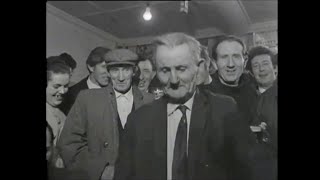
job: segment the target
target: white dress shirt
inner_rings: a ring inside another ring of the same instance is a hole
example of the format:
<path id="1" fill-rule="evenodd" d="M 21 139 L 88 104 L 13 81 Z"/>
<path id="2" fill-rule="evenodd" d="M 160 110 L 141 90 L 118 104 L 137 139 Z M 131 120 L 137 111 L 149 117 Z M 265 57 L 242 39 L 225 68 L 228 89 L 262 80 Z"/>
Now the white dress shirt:
<path id="1" fill-rule="evenodd" d="M 124 128 L 125 125 L 127 121 L 127 118 L 130 113 L 132 109 L 133 103 L 133 99 L 132 86 L 129 91 L 125 94 L 120 93 L 115 90 L 114 90 L 115 92 L 117 104 L 117 108 L 121 123 L 123 128 Z"/>
<path id="2" fill-rule="evenodd" d="M 172 179 L 172 165 L 173 157 L 175 142 L 176 135 L 178 126 L 182 116 L 182 112 L 178 109 L 176 108 L 181 104 L 174 104 L 168 103 L 167 106 L 167 122 L 168 120 L 167 127 L 167 179 L 170 180 Z M 192 97 L 184 104 L 187 108 L 186 112 L 187 120 L 187 155 L 188 153 L 188 147 L 189 131 L 191 115 L 195 92 Z"/>
<path id="3" fill-rule="evenodd" d="M 89 89 L 97 89 L 102 87 L 94 83 L 90 80 L 90 75 L 87 80 L 87 84 Z"/>
<path id="4" fill-rule="evenodd" d="M 258 89 L 261 94 L 265 92 L 267 89 L 260 87 L 258 87 Z"/>

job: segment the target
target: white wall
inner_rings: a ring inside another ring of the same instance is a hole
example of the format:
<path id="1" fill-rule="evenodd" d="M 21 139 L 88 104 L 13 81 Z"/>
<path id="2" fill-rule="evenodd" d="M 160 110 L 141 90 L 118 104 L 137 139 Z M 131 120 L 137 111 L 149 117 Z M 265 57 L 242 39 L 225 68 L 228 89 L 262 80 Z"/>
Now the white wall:
<path id="1" fill-rule="evenodd" d="M 278 29 L 277 24 L 278 23 L 276 19 L 275 21 L 270 21 L 259 23 L 251 24 L 248 29 L 248 31 L 243 34 L 236 34 L 234 35 L 241 36 L 245 36 L 248 34 L 255 32 L 261 32 L 273 30 L 277 30 Z M 121 39 L 119 42 L 124 45 L 129 47 L 130 48 L 134 49 L 135 46 L 140 45 L 150 44 L 150 43 L 154 37 L 140 37 L 138 38 L 133 38 Z M 209 28 L 196 30 L 195 34 L 195 38 L 199 39 L 200 38 L 208 38 L 218 36 L 226 33 L 223 32 L 223 31 L 217 28 L 211 27 L 213 28 Z"/>
<path id="2" fill-rule="evenodd" d="M 118 45 L 130 46 L 128 48 L 134 50 L 137 45 L 149 44 L 154 37 L 144 37 L 136 38 L 120 39 L 108 33 L 94 27 L 77 18 L 70 15 L 48 4 L 47 5 L 47 57 L 60 54 L 67 51 L 77 62 L 77 66 L 71 79 L 71 85 L 88 75 L 85 62 L 91 50 L 98 46 L 102 46 L 113 49 Z M 257 32 L 261 32 L 269 30 L 277 30 L 277 21 L 271 21 L 267 22 L 252 24 L 249 28 L 248 32 L 241 36 L 243 36 Z M 196 31 L 195 38 L 207 38 L 225 34 L 220 29 L 214 28 L 209 28 Z"/>
<path id="3" fill-rule="evenodd" d="M 62 11 L 48 4 L 47 3 L 46 23 L 47 21 L 46 40 L 47 49 L 46 53 L 47 57 L 52 56 L 58 55 L 64 52 L 69 53 L 77 62 L 77 67 L 75 70 L 71 79 L 71 85 L 77 82 L 83 78 L 88 75 L 85 62 L 91 50 L 97 46 L 101 46 L 109 48 L 114 48 L 119 40 L 115 37 L 92 26 Z"/>

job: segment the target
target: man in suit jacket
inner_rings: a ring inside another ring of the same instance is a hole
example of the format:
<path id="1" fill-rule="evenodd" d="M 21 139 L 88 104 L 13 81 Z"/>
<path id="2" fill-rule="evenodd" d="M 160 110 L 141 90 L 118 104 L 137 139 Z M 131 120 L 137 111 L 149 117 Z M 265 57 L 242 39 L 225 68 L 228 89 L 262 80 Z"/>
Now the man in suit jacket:
<path id="1" fill-rule="evenodd" d="M 165 96 L 149 104 L 142 107 L 129 115 L 124 136 L 119 148 L 119 154 L 115 169 L 115 180 L 139 180 L 143 179 L 154 180 L 164 180 L 169 179 L 182 180 L 215 179 L 219 180 L 242 179 L 250 180 L 250 161 L 248 156 L 249 144 L 249 127 L 237 119 L 237 106 L 232 98 L 221 95 L 216 95 L 206 90 L 198 90 L 195 85 L 198 80 L 199 68 L 204 68 L 203 59 L 200 58 L 200 43 L 192 37 L 182 33 L 171 33 L 159 37 L 154 41 L 155 49 L 155 61 L 158 78 L 164 86 Z"/>
<path id="2" fill-rule="evenodd" d="M 95 47 L 90 53 L 86 61 L 86 64 L 89 72 L 89 76 L 86 77 L 76 84 L 71 87 L 70 87 L 68 92 L 65 96 L 65 100 L 63 102 L 59 107 L 65 114 L 66 115 L 68 114 L 71 108 L 74 103 L 77 96 L 81 90 L 88 89 L 92 89 L 104 87 L 108 85 L 109 79 L 106 67 L 106 63 L 104 59 L 104 55 L 108 52 L 110 51 L 110 50 L 104 47 Z"/>
<path id="3" fill-rule="evenodd" d="M 123 128 L 126 122 L 128 114 L 132 111 L 138 109 L 140 106 L 153 100 L 153 96 L 146 93 L 142 93 L 136 86 L 132 86 L 131 84 L 137 58 L 136 54 L 126 49 L 118 49 L 108 52 L 105 56 L 109 75 L 113 84 L 103 88 L 97 89 L 84 90 L 79 93 L 74 105 L 71 109 L 62 132 L 58 143 L 58 147 L 61 153 L 62 158 L 67 168 L 72 172 L 77 172 L 70 176 L 75 179 L 98 180 L 108 180 L 113 178 L 114 166 L 116 158 L 118 154 L 118 145 L 124 130 Z"/>

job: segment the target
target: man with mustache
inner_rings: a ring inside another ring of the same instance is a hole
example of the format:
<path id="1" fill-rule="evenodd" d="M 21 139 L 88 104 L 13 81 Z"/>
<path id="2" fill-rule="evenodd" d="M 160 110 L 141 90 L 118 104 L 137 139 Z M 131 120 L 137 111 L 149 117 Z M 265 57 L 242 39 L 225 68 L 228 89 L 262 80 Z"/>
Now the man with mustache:
<path id="1" fill-rule="evenodd" d="M 154 41 L 154 59 L 156 66 L 157 76 L 164 88 L 165 95 L 149 104 L 143 106 L 129 115 L 123 139 L 119 147 L 119 155 L 116 163 L 114 180 L 138 180 L 142 179 L 155 180 L 194 180 L 217 179 L 221 180 L 228 179 L 250 179 L 251 172 L 248 157 L 248 145 L 249 128 L 243 125 L 242 121 L 237 119 L 237 107 L 233 99 L 226 96 L 214 94 L 206 90 L 197 89 L 200 68 L 204 68 L 204 60 L 200 57 L 201 45 L 196 39 L 183 33 L 170 33 L 157 37 Z"/>
<path id="2" fill-rule="evenodd" d="M 114 166 L 118 153 L 118 148 L 119 142 L 125 133 L 124 127 L 127 121 L 127 117 L 130 112 L 134 111 L 144 104 L 151 102 L 154 97 L 150 94 L 141 92 L 136 86 L 132 86 L 132 78 L 137 69 L 136 64 L 138 57 L 135 53 L 127 49 L 115 49 L 104 55 L 106 65 L 107 73 L 111 80 L 108 86 L 102 88 L 85 90 L 80 92 L 73 106 L 70 111 L 60 137 L 58 144 L 62 157 L 67 168 L 77 173 L 73 174 L 73 179 L 98 180 L 109 180 L 113 178 Z"/>
<path id="3" fill-rule="evenodd" d="M 70 87 L 68 92 L 65 96 L 65 100 L 64 101 L 59 107 L 66 115 L 68 114 L 71 108 L 75 101 L 77 96 L 81 90 L 99 88 L 107 86 L 109 81 L 109 78 L 107 73 L 106 64 L 104 57 L 105 54 L 110 51 L 110 49 L 103 47 L 95 47 L 90 53 L 86 61 L 87 68 L 89 72 L 89 75 L 71 87 Z"/>

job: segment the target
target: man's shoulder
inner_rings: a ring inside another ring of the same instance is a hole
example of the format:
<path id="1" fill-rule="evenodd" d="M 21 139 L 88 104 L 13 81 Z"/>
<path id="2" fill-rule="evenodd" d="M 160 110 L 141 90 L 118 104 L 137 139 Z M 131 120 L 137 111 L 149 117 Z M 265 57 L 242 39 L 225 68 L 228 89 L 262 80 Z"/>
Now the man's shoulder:
<path id="1" fill-rule="evenodd" d="M 131 113 L 137 116 L 144 116 L 150 114 L 150 115 L 154 115 L 154 112 L 157 111 L 157 112 L 163 110 L 163 109 L 167 110 L 163 107 L 166 107 L 166 104 L 164 104 L 163 100 L 160 98 L 161 99 L 153 100 L 150 102 L 145 104 L 133 112 Z"/>
<path id="2" fill-rule="evenodd" d="M 218 93 L 215 93 L 207 89 L 201 89 L 201 93 L 203 93 L 207 99 L 213 103 L 219 103 L 217 104 L 224 103 L 229 103 L 236 104 L 236 101 L 230 96 Z"/>
<path id="3" fill-rule="evenodd" d="M 143 96 L 145 102 L 148 103 L 152 102 L 155 98 L 154 94 L 145 92 L 142 92 L 142 96 Z"/>
<path id="4" fill-rule="evenodd" d="M 108 91 L 108 87 L 102 87 L 104 88 L 90 89 L 84 89 L 80 91 L 78 97 L 81 99 L 87 99 L 89 101 L 98 101 L 102 99 L 104 100 L 103 96 L 106 96 Z"/>
<path id="5" fill-rule="evenodd" d="M 87 83 L 86 82 L 88 77 L 86 77 L 84 78 L 77 83 L 70 87 L 69 90 L 70 93 L 77 93 L 84 89 L 88 89 Z"/>

